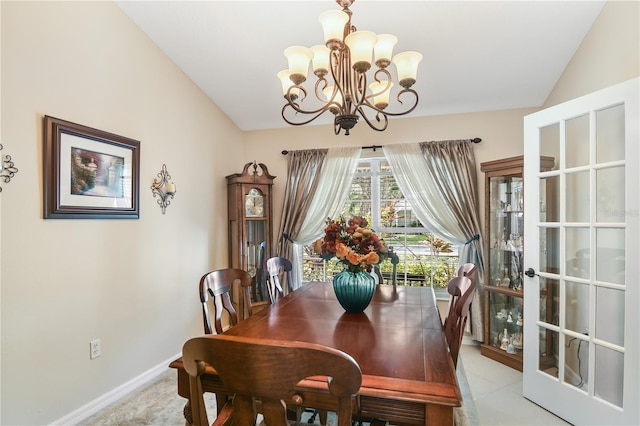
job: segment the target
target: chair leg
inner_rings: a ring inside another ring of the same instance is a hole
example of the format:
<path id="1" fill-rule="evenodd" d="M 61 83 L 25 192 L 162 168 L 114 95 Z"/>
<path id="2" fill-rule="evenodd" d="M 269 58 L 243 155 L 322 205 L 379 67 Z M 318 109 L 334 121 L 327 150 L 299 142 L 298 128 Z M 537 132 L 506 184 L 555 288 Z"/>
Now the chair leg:
<path id="1" fill-rule="evenodd" d="M 327 423 L 327 411 L 325 410 L 320 410 L 319 413 L 320 422 L 322 425 L 326 425 Z M 316 412 L 318 412 L 317 410 Z"/>
<path id="2" fill-rule="evenodd" d="M 192 412 L 191 407 L 190 400 L 188 399 L 183 409 L 183 415 L 185 419 L 185 426 L 191 426 L 193 423 Z"/>

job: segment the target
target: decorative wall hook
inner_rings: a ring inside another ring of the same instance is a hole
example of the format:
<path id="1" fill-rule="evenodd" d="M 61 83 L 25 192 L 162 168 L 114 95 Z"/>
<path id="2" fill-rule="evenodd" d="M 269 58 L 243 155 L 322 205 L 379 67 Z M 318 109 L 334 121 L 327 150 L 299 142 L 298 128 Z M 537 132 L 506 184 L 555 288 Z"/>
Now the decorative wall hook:
<path id="1" fill-rule="evenodd" d="M 165 163 L 163 164 L 162 169 L 158 174 L 158 179 L 154 179 L 151 189 L 154 197 L 158 196 L 157 203 L 161 208 L 164 215 L 167 207 L 171 204 L 171 199 L 173 199 L 176 192 L 176 186 L 171 180 L 171 176 L 167 171 Z"/>
<path id="2" fill-rule="evenodd" d="M 0 158 L 0 179 L 3 179 L 5 183 L 9 183 L 10 181 L 19 170 L 15 167 L 10 155 L 4 155 L 4 157 Z M 0 143 L 0 150 L 3 150 L 3 145 Z M 2 187 L 0 187 L 0 192 L 2 192 Z"/>

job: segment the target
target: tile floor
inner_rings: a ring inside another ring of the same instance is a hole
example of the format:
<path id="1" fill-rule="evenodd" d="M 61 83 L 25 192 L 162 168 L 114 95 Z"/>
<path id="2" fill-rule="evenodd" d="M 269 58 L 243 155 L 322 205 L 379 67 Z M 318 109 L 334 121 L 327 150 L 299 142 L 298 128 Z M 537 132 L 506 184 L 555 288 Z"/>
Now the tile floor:
<path id="1" fill-rule="evenodd" d="M 495 361 L 480 354 L 479 344 L 465 337 L 460 353 L 475 406 L 479 425 L 485 426 L 502 425 L 514 426 L 519 425 L 567 425 L 569 424 L 522 396 L 522 373 Z"/>

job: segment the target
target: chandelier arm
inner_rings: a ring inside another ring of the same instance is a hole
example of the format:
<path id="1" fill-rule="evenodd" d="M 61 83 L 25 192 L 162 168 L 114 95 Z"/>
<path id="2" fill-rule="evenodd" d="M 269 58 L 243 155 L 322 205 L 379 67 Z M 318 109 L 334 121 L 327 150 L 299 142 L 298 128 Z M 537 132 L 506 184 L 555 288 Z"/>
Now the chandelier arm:
<path id="1" fill-rule="evenodd" d="M 385 68 L 379 68 L 374 74 L 374 81 L 380 83 L 384 82 L 386 83 L 385 87 L 374 93 L 372 92 L 367 98 L 373 99 L 376 96 L 380 95 L 391 88 L 392 83 L 393 79 L 389 71 Z M 378 74 L 384 74 L 385 79 L 380 79 Z"/>
<path id="2" fill-rule="evenodd" d="M 282 111 L 282 117 L 284 121 L 291 125 L 297 126 L 302 125 L 309 124 L 323 114 L 328 110 L 328 105 L 314 112 L 307 112 L 303 110 L 296 109 L 292 104 L 287 103 L 283 106 Z M 295 122 L 290 120 L 286 117 L 286 113 L 287 107 L 297 112 L 301 112 L 305 114 L 316 114 L 307 120 L 299 122 Z"/>
<path id="3" fill-rule="evenodd" d="M 298 113 L 307 114 L 313 114 L 320 113 L 320 115 L 329 109 L 329 105 L 327 104 L 317 109 L 313 110 L 306 110 L 302 108 L 298 102 L 296 102 L 294 98 L 289 96 L 290 92 L 293 88 L 297 88 L 304 93 L 304 96 L 300 98 L 300 101 L 304 100 L 307 96 L 307 90 L 302 86 L 294 86 L 296 85 L 290 87 L 286 97 L 285 98 L 287 102 L 284 106 L 283 111 L 287 106 L 294 110 Z M 316 118 L 314 117 L 310 122 L 311 121 Z M 286 120 L 286 118 L 285 121 L 290 122 Z"/>
<path id="4" fill-rule="evenodd" d="M 398 98 L 404 93 L 412 93 L 415 97 L 414 103 L 409 109 L 399 112 L 392 112 L 385 110 L 379 108 L 374 105 L 367 99 L 361 104 L 359 106 L 358 110 L 362 112 L 363 111 L 362 107 L 367 107 L 373 110 L 386 116 L 400 116 L 405 115 L 409 113 L 415 109 L 418 103 L 418 94 L 412 89 L 405 89 L 398 93 L 396 100 L 401 104 L 405 104 Z"/>
<path id="5" fill-rule="evenodd" d="M 355 96 L 354 102 L 355 104 L 354 110 L 359 109 L 361 105 L 367 101 L 367 77 L 366 73 L 362 73 L 355 71 L 354 72 L 355 79 L 353 88 Z"/>
<path id="6" fill-rule="evenodd" d="M 316 99 L 322 101 L 323 99 L 320 94 L 322 93 L 324 96 L 324 91 L 328 86 L 327 80 L 323 77 L 319 77 L 315 84 L 314 88 L 315 92 Z M 330 100 L 329 98 L 328 104 L 332 101 L 335 94 L 334 95 Z M 322 88 L 319 87 L 322 85 Z M 335 93 L 335 89 L 334 92 Z"/>
<path id="7" fill-rule="evenodd" d="M 384 114 L 388 116 L 401 116 L 409 113 L 413 111 L 416 107 L 418 103 L 419 99 L 418 93 L 414 90 L 410 88 L 406 88 L 408 89 L 404 89 L 397 94 L 396 99 L 400 104 L 404 104 L 400 99 L 401 95 L 405 93 L 410 93 L 414 95 L 415 99 L 413 105 L 408 109 L 401 112 L 396 112 L 384 111 Z"/>
<path id="8" fill-rule="evenodd" d="M 340 73 L 340 81 L 338 84 L 342 90 L 343 100 L 343 105 L 342 114 L 355 114 L 357 106 L 354 106 L 354 94 L 356 93 L 354 89 L 354 82 L 352 78 L 351 56 L 349 47 L 345 44 L 341 52 Z"/>
<path id="9" fill-rule="evenodd" d="M 383 131 L 387 129 L 388 124 L 388 120 L 387 113 L 378 109 L 374 107 L 375 108 L 371 108 L 376 111 L 376 121 L 380 123 L 380 127 L 376 126 L 376 124 L 371 121 L 365 112 L 365 110 L 358 106 L 358 111 L 362 117 L 369 126 L 371 128 L 376 131 Z M 383 120 L 380 119 L 380 116 L 382 116 Z"/>
<path id="10" fill-rule="evenodd" d="M 334 131 L 335 135 L 339 135 L 342 128 L 339 124 L 335 118 L 334 119 Z"/>

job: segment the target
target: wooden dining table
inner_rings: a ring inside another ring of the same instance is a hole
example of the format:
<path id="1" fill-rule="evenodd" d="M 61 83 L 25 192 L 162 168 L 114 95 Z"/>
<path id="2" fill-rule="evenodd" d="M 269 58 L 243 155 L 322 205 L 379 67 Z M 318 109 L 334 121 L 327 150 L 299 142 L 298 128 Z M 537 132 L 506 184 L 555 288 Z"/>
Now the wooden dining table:
<path id="1" fill-rule="evenodd" d="M 454 365 L 448 351 L 433 290 L 429 287 L 414 287 L 378 285 L 372 301 L 363 313 L 346 313 L 337 300 L 331 283 L 312 282 L 305 285 L 226 331 L 225 334 L 261 339 L 265 338 L 315 343 L 345 351 L 357 361 L 362 371 L 362 385 L 356 398 L 355 413 L 365 419 L 385 419 L 391 424 L 422 425 L 454 425 L 454 408 L 461 405 L 462 399 Z M 178 393 L 188 399 L 188 378 L 180 360 L 170 365 L 178 370 Z M 223 391 L 222 383 L 213 374 L 202 382 L 205 391 Z M 307 402 L 312 401 L 313 389 L 324 385 L 309 379 L 299 385 L 311 391 Z"/>

